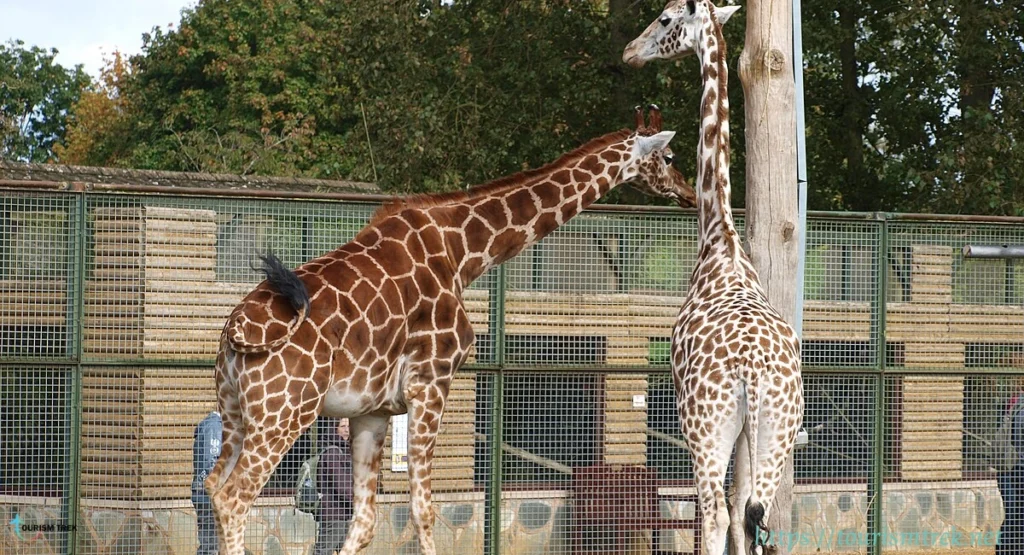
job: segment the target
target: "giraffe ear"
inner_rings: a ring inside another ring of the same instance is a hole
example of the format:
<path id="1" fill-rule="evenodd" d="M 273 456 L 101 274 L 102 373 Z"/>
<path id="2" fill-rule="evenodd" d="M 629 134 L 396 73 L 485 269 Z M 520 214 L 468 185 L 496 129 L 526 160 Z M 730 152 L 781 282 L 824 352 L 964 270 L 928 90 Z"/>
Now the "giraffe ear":
<path id="1" fill-rule="evenodd" d="M 720 26 L 724 26 L 724 25 L 733 14 L 740 9 L 740 6 L 724 6 L 720 7 L 715 7 L 715 14 L 718 20 Z"/>
<path id="2" fill-rule="evenodd" d="M 640 157 L 646 156 L 654 150 L 665 148 L 675 135 L 675 131 L 663 131 L 648 137 L 642 136 L 638 137 L 638 148 Z"/>

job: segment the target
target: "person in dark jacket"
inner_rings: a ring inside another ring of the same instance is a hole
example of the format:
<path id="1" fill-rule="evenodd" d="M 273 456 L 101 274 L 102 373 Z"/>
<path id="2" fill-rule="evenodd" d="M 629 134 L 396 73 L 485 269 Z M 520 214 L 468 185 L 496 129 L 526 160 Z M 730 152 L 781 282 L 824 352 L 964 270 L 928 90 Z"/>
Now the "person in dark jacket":
<path id="1" fill-rule="evenodd" d="M 341 550 L 347 535 L 353 512 L 352 503 L 352 463 L 349 439 L 349 419 L 339 419 L 334 427 L 332 419 L 322 419 L 327 421 L 323 434 L 318 434 L 325 446 L 317 464 L 316 483 L 318 493 L 322 494 L 319 508 L 314 516 L 318 524 L 317 538 L 314 548 L 314 555 L 328 555 Z"/>
<path id="2" fill-rule="evenodd" d="M 997 483 L 1004 509 L 1004 519 L 1000 527 L 996 549 L 996 555 L 1004 555 L 1024 553 L 1024 461 L 1019 460 L 1011 470 L 997 474 Z M 1006 412 L 1014 414 L 1010 440 L 1019 455 L 1024 454 L 1024 402 L 1024 378 L 1017 377 L 1015 391 L 1006 405 Z M 1013 360 L 1024 367 L 1024 355 L 1018 360 Z"/>
<path id="3" fill-rule="evenodd" d="M 194 433 L 193 456 L 193 475 L 191 500 L 197 515 L 198 555 L 212 555 L 217 553 L 218 547 L 215 522 L 211 503 L 206 491 L 204 482 L 220 455 L 222 436 L 222 420 L 218 411 L 213 411 L 198 424 Z"/>

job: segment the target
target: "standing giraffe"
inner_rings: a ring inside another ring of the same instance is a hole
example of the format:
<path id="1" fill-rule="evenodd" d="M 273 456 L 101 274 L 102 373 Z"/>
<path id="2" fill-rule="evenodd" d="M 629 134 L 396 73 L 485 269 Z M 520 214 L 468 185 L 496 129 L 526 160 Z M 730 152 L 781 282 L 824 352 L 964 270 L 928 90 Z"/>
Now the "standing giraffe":
<path id="1" fill-rule="evenodd" d="M 242 555 L 245 523 L 250 507 L 285 453 L 319 415 L 350 418 L 353 465 L 354 520 L 341 554 L 353 555 L 371 542 L 375 527 L 377 478 L 387 426 L 391 415 L 408 413 L 408 456 L 411 512 L 422 555 L 435 555 L 430 480 L 433 450 L 451 380 L 469 352 L 475 336 L 461 294 L 477 277 L 548 235 L 619 184 L 633 180 L 650 189 L 677 188 L 683 177 L 671 166 L 670 131 L 656 133 L 642 125 L 635 132 L 625 129 L 594 139 L 550 164 L 462 192 L 408 197 L 382 206 L 352 241 L 289 272 L 274 256 L 263 257 L 266 278 L 230 314 L 223 331 L 215 371 L 219 408 L 224 422 L 222 454 L 205 483 L 215 510 L 222 555 Z"/>
<path id="2" fill-rule="evenodd" d="M 695 478 L 703 517 L 704 553 L 721 555 L 729 533 L 734 553 L 746 547 L 755 555 L 764 549 L 758 540 L 802 421 L 803 405 L 799 339 L 793 329 L 770 304 L 735 228 L 730 203 L 728 105 L 726 47 L 720 27 L 739 7 L 716 7 L 706 0 L 675 0 L 624 50 L 623 61 L 637 68 L 654 59 L 672 59 L 695 53 L 700 60 L 703 88 L 697 170 L 698 254 L 689 289 L 672 334 L 672 368 L 682 432 L 693 455 Z M 735 445 L 736 451 L 731 519 L 724 489 L 728 461 Z"/>

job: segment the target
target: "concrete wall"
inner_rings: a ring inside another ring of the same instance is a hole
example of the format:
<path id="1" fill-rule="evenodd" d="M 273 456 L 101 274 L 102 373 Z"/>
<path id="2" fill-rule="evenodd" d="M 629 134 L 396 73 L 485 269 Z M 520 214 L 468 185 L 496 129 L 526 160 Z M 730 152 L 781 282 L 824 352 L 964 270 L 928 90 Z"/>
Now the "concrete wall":
<path id="1" fill-rule="evenodd" d="M 902 483 L 886 485 L 884 495 L 884 536 L 880 537 L 887 551 L 907 552 L 948 549 L 951 554 L 967 546 L 990 548 L 1003 517 L 1002 504 L 994 480 L 966 482 Z M 171 502 L 131 510 L 83 501 L 76 535 L 79 554 L 194 555 L 196 547 L 195 513 L 187 501 Z M 778 542 L 789 541 L 793 553 L 865 552 L 868 499 L 863 485 L 798 485 L 793 505 L 793 537 L 773 539 Z M 502 507 L 501 551 L 513 555 L 567 553 L 572 504 L 564 490 L 506 492 Z M 61 522 L 59 499 L 0 497 L 0 523 L 4 524 L 0 542 L 0 554 L 59 553 L 63 535 L 54 525 Z M 246 546 L 252 555 L 311 555 L 316 525 L 311 516 L 293 509 L 288 498 L 262 498 L 252 512 L 246 534 Z M 483 553 L 485 517 L 483 492 L 435 495 L 437 513 L 435 537 L 439 553 L 466 554 Z M 418 552 L 415 534 L 411 526 L 406 495 L 380 495 L 376 539 L 365 555 L 383 555 Z M 689 531 L 662 532 L 659 547 L 668 552 L 692 553 L 694 539 Z M 692 518 L 694 505 L 666 499 L 662 503 L 663 517 Z M 53 530 L 15 535 L 10 522 L 16 516 L 29 525 L 50 524 Z M 631 553 L 650 553 L 651 534 L 640 533 L 631 538 Z"/>

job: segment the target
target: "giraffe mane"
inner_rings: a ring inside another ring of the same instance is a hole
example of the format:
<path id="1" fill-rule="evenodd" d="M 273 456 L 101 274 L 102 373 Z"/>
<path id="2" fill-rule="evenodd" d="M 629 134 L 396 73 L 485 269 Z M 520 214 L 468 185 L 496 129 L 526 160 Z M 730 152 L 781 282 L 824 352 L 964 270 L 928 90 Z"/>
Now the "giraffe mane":
<path id="1" fill-rule="evenodd" d="M 373 213 L 369 221 L 369 225 L 374 225 L 386 218 L 402 210 L 409 208 L 426 208 L 456 203 L 521 187 L 541 175 L 551 173 L 556 169 L 577 161 L 594 151 L 599 150 L 626 138 L 634 131 L 624 128 L 591 140 L 561 156 L 557 159 L 537 168 L 525 170 L 498 178 L 480 185 L 474 186 L 466 190 L 438 193 L 415 194 L 397 198 L 387 201 Z"/>

